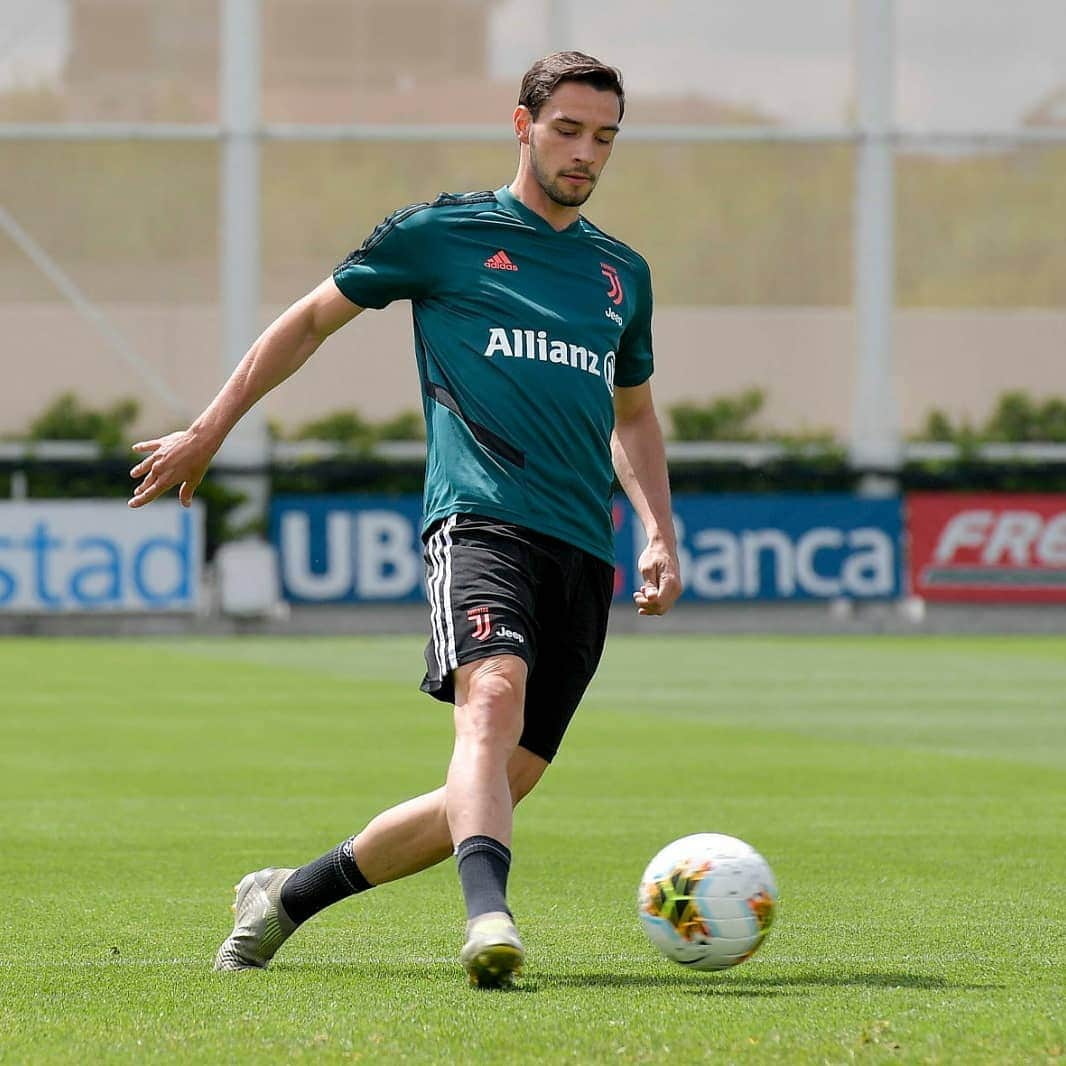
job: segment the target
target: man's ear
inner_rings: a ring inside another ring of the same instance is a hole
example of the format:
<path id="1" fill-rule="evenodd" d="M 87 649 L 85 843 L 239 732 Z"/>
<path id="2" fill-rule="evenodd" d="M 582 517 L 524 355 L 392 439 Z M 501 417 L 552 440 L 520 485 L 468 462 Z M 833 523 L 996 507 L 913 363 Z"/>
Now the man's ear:
<path id="1" fill-rule="evenodd" d="M 518 105 L 515 110 L 513 116 L 514 127 L 517 138 L 521 144 L 528 144 L 529 140 L 529 131 L 533 121 L 533 117 L 529 109 L 523 105 Z"/>

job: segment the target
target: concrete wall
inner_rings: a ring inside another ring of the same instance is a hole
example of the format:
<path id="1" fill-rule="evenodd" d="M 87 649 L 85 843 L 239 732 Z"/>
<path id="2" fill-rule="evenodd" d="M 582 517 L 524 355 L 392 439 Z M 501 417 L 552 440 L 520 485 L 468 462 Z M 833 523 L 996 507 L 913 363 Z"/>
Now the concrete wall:
<path id="1" fill-rule="evenodd" d="M 854 318 L 850 309 L 760 308 L 663 308 L 656 311 L 657 372 L 653 381 L 660 410 L 680 400 L 702 400 L 757 384 L 767 390 L 768 400 L 762 423 L 777 430 L 828 429 L 843 437 L 849 433 L 854 375 Z M 897 391 L 906 432 L 917 430 L 932 406 L 979 421 L 1004 389 L 1026 389 L 1037 395 L 1066 395 L 1066 313 L 1021 310 L 1012 312 L 904 311 L 896 319 Z M 0 305 L 0 435 L 16 434 L 60 392 L 71 389 L 87 404 L 102 405 L 132 394 L 142 402 L 141 432 L 156 434 L 181 423 L 132 374 L 89 325 L 65 304 L 43 302 Z M 289 428 L 331 410 L 354 407 L 373 420 L 419 405 L 408 306 L 397 305 L 382 312 L 368 312 L 328 341 L 307 366 L 266 400 L 268 414 Z M 117 304 L 103 308 L 144 359 L 184 401 L 189 418 L 206 405 L 225 377 L 219 360 L 220 324 L 216 306 Z M 281 308 L 265 308 L 264 325 Z"/>

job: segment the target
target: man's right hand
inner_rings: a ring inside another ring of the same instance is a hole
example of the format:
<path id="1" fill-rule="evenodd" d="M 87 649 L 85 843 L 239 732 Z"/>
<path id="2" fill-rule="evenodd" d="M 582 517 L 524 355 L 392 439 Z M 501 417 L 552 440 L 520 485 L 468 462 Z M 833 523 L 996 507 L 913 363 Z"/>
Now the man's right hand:
<path id="1" fill-rule="evenodd" d="M 131 478 L 142 478 L 127 505 L 132 508 L 141 507 L 151 502 L 174 486 L 180 484 L 179 499 L 183 506 L 189 507 L 197 489 L 217 448 L 209 445 L 191 429 L 172 433 L 161 438 L 138 442 L 132 445 L 132 451 L 148 455 L 130 470 Z"/>
<path id="2" fill-rule="evenodd" d="M 254 404 L 298 369 L 330 334 L 363 311 L 346 298 L 331 276 L 281 314 L 254 343 L 210 405 L 189 429 L 132 445 L 132 451 L 148 454 L 129 472 L 132 478 L 143 478 L 128 503 L 132 509 L 146 505 L 176 485 L 180 485 L 179 500 L 188 508 L 211 460 L 229 431 Z"/>

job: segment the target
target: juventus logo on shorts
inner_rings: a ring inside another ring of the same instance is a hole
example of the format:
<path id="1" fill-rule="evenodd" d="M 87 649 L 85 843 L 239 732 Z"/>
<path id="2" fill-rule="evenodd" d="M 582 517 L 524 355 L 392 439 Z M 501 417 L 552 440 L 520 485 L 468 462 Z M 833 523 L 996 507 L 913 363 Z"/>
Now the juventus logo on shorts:
<path id="1" fill-rule="evenodd" d="M 473 637 L 479 641 L 485 641 L 491 634 L 491 618 L 488 607 L 479 607 L 468 611 L 467 616 L 474 625 Z"/>

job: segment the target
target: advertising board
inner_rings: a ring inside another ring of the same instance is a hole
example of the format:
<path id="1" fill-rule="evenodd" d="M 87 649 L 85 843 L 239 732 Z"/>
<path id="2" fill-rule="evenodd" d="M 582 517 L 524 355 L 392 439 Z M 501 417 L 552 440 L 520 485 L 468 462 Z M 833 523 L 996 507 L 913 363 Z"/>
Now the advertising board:
<path id="1" fill-rule="evenodd" d="M 903 584 L 901 569 L 902 510 L 899 498 L 866 498 L 840 494 L 677 495 L 673 502 L 686 601 L 802 601 L 843 598 L 860 600 L 898 597 Z M 627 508 L 628 541 L 618 558 L 633 568 L 623 581 L 627 588 L 639 584 L 636 560 L 645 543 L 643 529 L 635 514 Z"/>
<path id="2" fill-rule="evenodd" d="M 123 500 L 47 501 L 0 501 L 0 611 L 16 612 L 159 611 L 193 611 L 198 605 L 204 550 L 202 506 L 185 509 L 176 502 L 160 501 L 143 510 L 131 510 Z"/>
<path id="3" fill-rule="evenodd" d="M 930 601 L 1011 602 L 1066 602 L 1066 494 L 953 494 L 917 493 L 908 495 L 906 505 L 912 592 Z"/>
<path id="4" fill-rule="evenodd" d="M 687 600 L 792 600 L 893 598 L 900 594 L 902 513 L 899 499 L 867 499 L 843 495 L 703 495 L 675 497 L 674 507 Z M 404 602 L 423 598 L 419 497 L 280 497 L 272 505 L 271 536 L 279 551 L 283 593 L 293 603 Z M 642 526 L 627 502 L 618 499 L 614 508 L 618 570 L 615 595 L 627 597 L 640 584 L 637 559 L 645 544 Z"/>
<path id="5" fill-rule="evenodd" d="M 276 496 L 271 504 L 270 537 L 278 549 L 283 596 L 293 603 L 405 602 L 425 599 L 420 535 L 421 497 L 416 495 L 390 496 L 283 496 Z"/>

